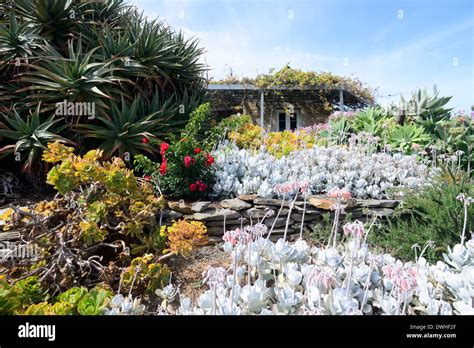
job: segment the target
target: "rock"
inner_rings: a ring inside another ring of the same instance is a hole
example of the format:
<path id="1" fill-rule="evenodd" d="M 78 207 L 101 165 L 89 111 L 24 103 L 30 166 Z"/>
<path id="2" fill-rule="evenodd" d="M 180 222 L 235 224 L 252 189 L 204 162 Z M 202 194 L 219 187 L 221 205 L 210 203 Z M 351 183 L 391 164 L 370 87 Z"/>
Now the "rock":
<path id="1" fill-rule="evenodd" d="M 325 210 L 335 210 L 336 198 L 324 197 L 313 196 L 308 199 L 309 203 L 314 207 Z M 350 200 L 344 201 L 341 202 L 342 207 L 347 210 L 347 209 L 351 209 L 356 206 L 356 200 L 351 198 Z"/>
<path id="2" fill-rule="evenodd" d="M 226 199 L 220 202 L 221 206 L 225 208 L 237 211 L 250 208 L 252 207 L 252 205 L 238 198 L 235 198 L 231 199 Z"/>
<path id="3" fill-rule="evenodd" d="M 255 205 L 256 204 L 268 206 L 274 206 L 279 207 L 282 205 L 282 201 L 284 207 L 289 207 L 290 203 L 288 201 L 277 199 L 256 198 L 255 198 L 253 201 Z"/>
<path id="4" fill-rule="evenodd" d="M 285 229 L 284 227 L 282 228 L 274 228 L 272 232 L 271 236 L 275 235 L 279 235 L 281 238 L 284 233 Z M 291 227 L 289 227 L 287 231 L 287 235 L 298 233 Z M 265 234 L 268 235 L 268 234 L 269 233 Z M 298 231 L 299 233 L 299 230 Z"/>
<path id="5" fill-rule="evenodd" d="M 209 235 L 216 236 L 222 236 L 224 233 L 223 227 L 209 227 L 207 230 L 207 232 Z"/>
<path id="6" fill-rule="evenodd" d="M 279 217 L 276 221 L 274 228 L 275 227 L 281 227 L 286 225 L 286 217 Z M 264 220 L 264 224 L 270 228 L 273 224 L 275 220 L 275 218 L 268 218 Z M 289 223 L 289 227 L 291 227 L 294 222 L 294 220 L 290 218 Z"/>
<path id="7" fill-rule="evenodd" d="M 365 215 L 370 216 L 374 216 L 376 215 L 382 218 L 388 217 L 392 215 L 394 213 L 394 209 L 384 208 L 375 208 L 371 209 L 365 208 L 362 210 L 362 214 Z"/>
<path id="8" fill-rule="evenodd" d="M 281 209 L 274 206 L 270 206 L 260 205 L 255 205 L 254 208 L 262 210 L 274 210 L 274 214 L 273 217 L 275 217 L 278 213 L 280 210 Z M 280 217 L 287 216 L 289 211 L 289 209 L 287 208 L 283 208 L 280 213 L 279 215 Z"/>
<path id="9" fill-rule="evenodd" d="M 163 209 L 163 213 L 162 218 L 165 219 L 169 218 L 173 219 L 177 219 L 182 217 L 183 215 L 182 213 L 172 210 L 168 208 L 164 208 L 166 209 Z M 159 219 L 160 213 L 157 214 L 157 215 Z"/>
<path id="10" fill-rule="evenodd" d="M 220 209 L 212 208 L 200 213 L 196 213 L 188 217 L 191 219 L 199 221 L 210 221 L 223 220 L 225 215 L 228 220 L 236 219 L 240 217 L 240 213 L 233 211 L 229 209 Z"/>
<path id="11" fill-rule="evenodd" d="M 291 218 L 295 220 L 297 222 L 301 222 L 303 218 L 303 215 L 299 213 L 292 213 L 291 216 Z M 319 215 L 311 215 L 305 214 L 304 219 L 305 222 L 311 221 L 315 220 L 319 218 Z"/>
<path id="12" fill-rule="evenodd" d="M 294 211 L 300 213 L 302 213 L 305 209 L 305 215 L 309 214 L 310 215 L 321 215 L 322 213 L 321 211 L 315 208 L 307 202 L 306 207 L 306 209 L 303 208 L 303 205 L 299 206 L 295 204 L 295 205 L 293 208 Z"/>
<path id="13" fill-rule="evenodd" d="M 194 202 L 191 207 L 192 211 L 198 213 L 205 211 L 209 206 L 212 203 L 209 201 L 197 201 L 199 202 Z"/>
<path id="14" fill-rule="evenodd" d="M 238 199 L 248 202 L 253 202 L 253 200 L 257 198 L 257 195 L 255 194 L 250 194 L 246 195 L 241 195 L 237 197 Z"/>
<path id="15" fill-rule="evenodd" d="M 238 225 L 240 228 L 241 223 L 241 219 L 237 219 L 227 220 L 227 217 L 226 219 L 226 226 L 234 225 Z M 205 224 L 208 226 L 223 226 L 223 220 L 221 221 L 210 221 Z M 249 223 L 249 219 L 245 218 L 242 218 L 242 222 L 243 226 L 247 225 Z"/>
<path id="16" fill-rule="evenodd" d="M 192 207 L 192 203 L 184 202 L 184 200 L 179 200 L 181 201 L 169 201 L 168 203 L 168 207 L 173 210 L 181 213 L 188 214 L 192 214 L 193 212 Z"/>
<path id="17" fill-rule="evenodd" d="M 400 201 L 396 200 L 380 200 L 371 199 L 367 200 L 359 200 L 357 205 L 361 207 L 372 208 L 396 208 L 400 203 Z"/>
<path id="18" fill-rule="evenodd" d="M 254 207 L 255 208 L 251 208 L 244 211 L 243 214 L 245 217 L 255 219 L 255 218 L 260 219 L 264 217 L 268 212 L 269 210 L 273 210 L 271 209 L 262 209 Z M 273 216 L 275 216 L 275 210 Z"/>

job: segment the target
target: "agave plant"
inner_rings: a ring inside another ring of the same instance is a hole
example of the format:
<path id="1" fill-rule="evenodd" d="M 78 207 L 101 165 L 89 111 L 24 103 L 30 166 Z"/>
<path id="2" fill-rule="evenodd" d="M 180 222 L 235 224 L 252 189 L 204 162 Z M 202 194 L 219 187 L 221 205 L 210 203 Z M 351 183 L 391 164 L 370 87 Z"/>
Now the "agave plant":
<path id="1" fill-rule="evenodd" d="M 62 137 L 58 134 L 65 126 L 58 126 L 59 119 L 54 119 L 54 115 L 49 116 L 45 121 L 41 122 L 40 113 L 40 109 L 41 105 L 39 104 L 33 113 L 25 119 L 19 115 L 15 107 L 12 113 L 6 114 L 2 114 L 3 119 L 9 124 L 10 128 L 8 128 L 3 121 L 0 125 L 5 129 L 0 129 L 0 136 L 14 140 L 15 144 L 9 144 L 0 148 L 0 156 L 4 156 L 10 154 L 20 154 L 20 158 L 23 158 L 22 153 L 27 153 L 22 170 L 26 173 L 31 174 L 33 169 L 38 165 L 42 151 L 47 148 L 47 143 L 57 141 L 73 144 L 71 141 Z"/>
<path id="2" fill-rule="evenodd" d="M 16 58 L 32 56 L 33 54 L 33 50 L 38 47 L 39 36 L 36 35 L 35 29 L 30 27 L 27 23 L 18 23 L 15 15 L 12 12 L 9 17 L 8 25 L 0 25 L 0 67 L 4 64 L 11 63 Z"/>
<path id="3" fill-rule="evenodd" d="M 122 16 L 126 15 L 125 11 L 129 10 L 129 6 L 125 2 L 124 0 L 113 0 L 109 1 L 90 1 L 82 2 L 77 6 L 77 10 L 82 16 L 85 22 L 90 23 L 98 24 L 102 24 L 106 23 L 112 26 L 119 25 Z"/>
<path id="4" fill-rule="evenodd" d="M 398 150 L 404 153 L 410 154 L 414 150 L 413 146 L 419 145 L 424 146 L 428 144 L 430 140 L 430 136 L 425 132 L 423 127 L 418 126 L 414 124 L 407 124 L 403 125 L 397 125 L 392 132 L 389 140 L 390 144 L 393 149 Z"/>
<path id="5" fill-rule="evenodd" d="M 124 0 L 83 1 L 63 0 L 20 0 L 13 2 L 0 2 L 0 12 L 5 15 L 0 17 L 0 112 L 10 110 L 10 105 L 15 104 L 19 115 L 26 115 L 30 108 L 42 104 L 42 112 L 54 109 L 59 102 L 94 103 L 96 120 L 92 121 L 85 117 L 73 119 L 63 135 L 76 139 L 75 125 L 79 125 L 87 136 L 102 139 L 105 147 L 118 152 L 131 150 L 148 152 L 151 147 L 136 143 L 137 139 L 162 135 L 170 130 L 179 132 L 193 110 L 204 101 L 205 89 L 203 76 L 204 66 L 199 61 L 202 51 L 195 39 L 189 39 L 157 20 L 151 20 Z M 137 115 L 118 115 L 124 112 L 123 103 L 127 103 L 126 109 L 132 109 L 134 95 L 139 95 L 143 99 Z M 109 146 L 108 130 L 117 135 L 118 143 Z M 20 64 L 12 64 L 16 57 L 21 57 Z M 98 128 L 83 127 L 84 123 Z"/>
<path id="6" fill-rule="evenodd" d="M 388 116 L 384 114 L 383 110 L 379 107 L 375 108 L 370 107 L 365 110 L 358 113 L 356 115 L 353 122 L 353 128 L 358 132 L 364 132 L 369 133 L 375 136 L 381 136 L 385 129 L 384 125 L 389 120 Z"/>
<path id="7" fill-rule="evenodd" d="M 96 117 L 100 124 L 84 124 L 78 125 L 87 138 L 94 138 L 102 140 L 100 147 L 104 150 L 104 155 L 109 157 L 118 152 L 118 156 L 123 156 L 127 152 L 132 155 L 142 152 L 154 153 L 154 149 L 148 145 L 148 139 L 155 137 L 164 137 L 166 133 L 162 130 L 166 124 L 166 120 L 172 116 L 173 112 L 171 112 L 167 105 L 160 110 L 158 103 L 158 99 L 156 96 L 149 105 L 139 96 L 135 98 L 131 104 L 122 98 L 121 108 L 116 103 L 111 103 L 110 113 L 106 116 L 102 116 Z"/>
<path id="8" fill-rule="evenodd" d="M 413 92 L 409 101 L 405 100 L 401 95 L 400 106 L 404 114 L 408 114 L 415 122 L 424 127 L 427 132 L 433 133 L 437 124 L 441 121 L 449 119 L 449 114 L 452 109 L 445 108 L 446 104 L 450 101 L 452 97 L 438 97 L 438 91 L 431 97 L 426 90 L 420 90 Z"/>
<path id="9" fill-rule="evenodd" d="M 40 93 L 34 94 L 30 97 L 34 99 L 39 99 L 45 102 L 56 103 L 65 100 L 72 102 L 79 101 L 95 102 L 99 107 L 108 108 L 102 99 L 113 99 L 113 96 L 124 94 L 121 90 L 115 86 L 120 82 L 132 82 L 127 79 L 115 76 L 112 73 L 117 69 L 110 66 L 113 61 L 92 63 L 92 56 L 96 50 L 95 48 L 83 55 L 81 42 L 80 40 L 75 51 L 72 41 L 68 41 L 68 58 L 64 57 L 50 45 L 45 44 L 45 52 L 48 58 L 36 64 L 28 64 L 28 67 L 33 71 L 22 74 L 21 81 L 32 84 L 18 91 L 36 91 Z M 107 93 L 103 90 L 106 85 Z"/>
<path id="10" fill-rule="evenodd" d="M 204 65 L 198 62 L 203 50 L 197 47 L 197 41 L 193 39 L 186 40 L 181 33 L 177 35 L 167 27 L 156 21 L 144 22 L 137 36 L 137 42 L 134 54 L 134 59 L 142 65 L 146 67 L 145 71 L 149 73 L 150 79 L 154 79 L 160 87 L 170 86 L 173 92 L 175 92 L 189 88 L 194 87 L 194 83 L 200 83 L 203 79 L 196 79 L 204 70 Z"/>
<path id="11" fill-rule="evenodd" d="M 12 6 L 16 13 L 19 15 L 44 38 L 51 43 L 60 47 L 64 47 L 66 42 L 70 37 L 71 31 L 75 24 L 76 2 L 71 0 L 17 0 Z"/>

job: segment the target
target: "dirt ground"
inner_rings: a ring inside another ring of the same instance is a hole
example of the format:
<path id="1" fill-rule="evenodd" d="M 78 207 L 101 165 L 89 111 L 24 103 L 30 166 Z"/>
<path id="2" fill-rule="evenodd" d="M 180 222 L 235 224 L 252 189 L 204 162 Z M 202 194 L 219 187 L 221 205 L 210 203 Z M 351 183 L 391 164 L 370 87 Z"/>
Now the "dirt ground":
<path id="1" fill-rule="evenodd" d="M 202 273 L 206 270 L 208 266 L 217 267 L 222 267 L 227 270 L 230 266 L 231 262 L 229 255 L 222 250 L 222 245 L 209 245 L 195 250 L 186 258 L 182 257 L 178 257 L 173 261 L 169 263 L 172 273 L 173 280 L 172 281 L 173 284 L 179 285 L 181 295 L 189 297 L 194 301 L 206 288 L 202 283 Z"/>

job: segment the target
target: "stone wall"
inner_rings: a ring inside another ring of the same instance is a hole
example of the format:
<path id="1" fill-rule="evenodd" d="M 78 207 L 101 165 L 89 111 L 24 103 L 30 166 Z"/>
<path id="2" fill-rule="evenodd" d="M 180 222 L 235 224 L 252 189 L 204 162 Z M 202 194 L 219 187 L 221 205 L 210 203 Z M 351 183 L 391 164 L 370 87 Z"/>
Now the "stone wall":
<path id="1" fill-rule="evenodd" d="M 271 239 L 278 239 L 283 234 L 289 213 L 289 225 L 288 234 L 292 236 L 299 234 L 303 217 L 304 200 L 297 200 L 290 213 L 290 201 L 284 201 L 282 210 L 277 219 L 277 214 L 282 204 L 282 200 L 261 198 L 254 195 L 244 195 L 237 198 L 221 200 L 216 202 L 204 201 L 191 202 L 177 201 L 170 201 L 162 216 L 165 222 L 170 222 L 174 219 L 183 218 L 200 221 L 206 225 L 211 241 L 219 242 L 225 230 L 230 230 L 250 224 L 260 223 L 265 216 L 263 223 L 270 227 L 274 225 Z M 343 203 L 344 211 L 341 218 L 350 213 L 353 219 L 364 221 L 371 220 L 377 215 L 382 219 L 391 215 L 399 204 L 398 200 L 376 200 L 372 199 L 360 200 L 351 199 Z M 326 196 L 314 195 L 307 199 L 304 217 L 304 228 L 310 227 L 322 219 L 324 214 L 330 214 L 333 218 L 335 199 Z"/>

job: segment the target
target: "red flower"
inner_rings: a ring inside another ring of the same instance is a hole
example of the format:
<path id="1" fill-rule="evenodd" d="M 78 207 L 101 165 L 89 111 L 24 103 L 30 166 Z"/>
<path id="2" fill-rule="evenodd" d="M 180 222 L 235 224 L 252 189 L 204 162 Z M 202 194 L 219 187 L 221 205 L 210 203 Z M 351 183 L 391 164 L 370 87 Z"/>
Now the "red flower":
<path id="1" fill-rule="evenodd" d="M 206 162 L 205 162 L 207 166 L 209 166 L 213 164 L 215 160 L 214 159 L 212 155 L 208 154 L 206 157 Z"/>
<path id="2" fill-rule="evenodd" d="M 169 148 L 169 144 L 165 142 L 162 142 L 160 146 L 160 153 L 163 157 L 164 155 L 164 154 L 167 150 Z"/>
<path id="3" fill-rule="evenodd" d="M 194 150 L 194 154 L 198 154 L 201 153 L 202 150 L 199 148 L 195 148 Z"/>
<path id="4" fill-rule="evenodd" d="M 188 167 L 195 163 L 195 159 L 188 155 L 187 154 L 184 158 L 184 161 L 185 167 Z"/>
<path id="5" fill-rule="evenodd" d="M 207 186 L 207 184 L 202 183 L 199 187 L 199 191 L 202 192 L 206 190 Z"/>
<path id="6" fill-rule="evenodd" d="M 167 170 L 167 164 L 166 159 L 163 159 L 163 161 L 160 166 L 159 171 L 161 175 L 165 175 Z"/>
<path id="7" fill-rule="evenodd" d="M 151 180 L 151 176 L 149 175 L 145 175 L 144 178 L 146 181 L 150 181 Z"/>
<path id="8" fill-rule="evenodd" d="M 189 188 L 191 192 L 192 190 L 192 192 L 196 191 L 196 184 L 192 183 L 194 184 L 190 184 Z"/>
<path id="9" fill-rule="evenodd" d="M 149 139 L 147 137 L 143 137 L 145 138 L 142 138 L 142 143 L 147 144 L 149 143 Z"/>

